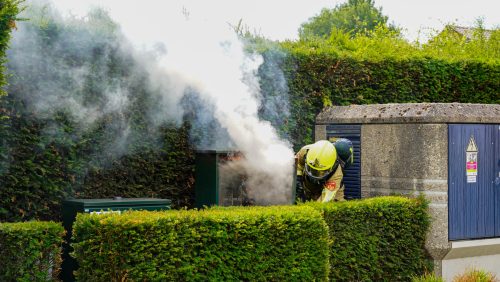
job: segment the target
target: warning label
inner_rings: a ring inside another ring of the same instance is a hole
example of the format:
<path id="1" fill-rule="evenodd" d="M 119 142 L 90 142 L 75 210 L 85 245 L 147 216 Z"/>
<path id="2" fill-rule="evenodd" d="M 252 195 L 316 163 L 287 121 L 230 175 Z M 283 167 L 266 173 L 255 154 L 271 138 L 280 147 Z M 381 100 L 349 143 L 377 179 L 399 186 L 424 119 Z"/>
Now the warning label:
<path id="1" fill-rule="evenodd" d="M 473 135 L 471 135 L 466 151 L 466 169 L 467 183 L 476 183 L 477 181 L 478 165 L 478 149 L 475 141 Z"/>
<path id="2" fill-rule="evenodd" d="M 467 152 L 467 158 L 466 167 L 467 175 L 477 175 L 477 152 Z"/>
<path id="3" fill-rule="evenodd" d="M 467 176 L 467 183 L 476 183 L 477 181 L 477 176 Z"/>

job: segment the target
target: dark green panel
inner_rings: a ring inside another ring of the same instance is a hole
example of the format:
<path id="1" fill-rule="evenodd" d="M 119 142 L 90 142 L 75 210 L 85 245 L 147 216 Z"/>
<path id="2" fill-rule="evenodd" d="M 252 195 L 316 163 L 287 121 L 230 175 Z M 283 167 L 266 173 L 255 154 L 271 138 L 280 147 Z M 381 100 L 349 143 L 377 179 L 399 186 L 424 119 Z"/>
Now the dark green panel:
<path id="1" fill-rule="evenodd" d="M 64 206 L 73 206 L 80 209 L 82 212 L 84 208 L 88 208 L 92 207 L 99 208 L 122 207 L 130 207 L 133 209 L 137 209 L 142 206 L 160 206 L 164 207 L 166 206 L 170 206 L 171 202 L 169 199 L 142 198 L 117 198 L 115 199 L 73 199 L 64 201 Z"/>
<path id="2" fill-rule="evenodd" d="M 195 165 L 196 169 L 195 174 L 195 204 L 197 208 L 201 208 L 204 206 L 208 206 L 217 205 L 219 196 L 218 193 L 218 157 L 217 152 L 213 151 L 200 151 L 196 153 L 196 158 Z"/>

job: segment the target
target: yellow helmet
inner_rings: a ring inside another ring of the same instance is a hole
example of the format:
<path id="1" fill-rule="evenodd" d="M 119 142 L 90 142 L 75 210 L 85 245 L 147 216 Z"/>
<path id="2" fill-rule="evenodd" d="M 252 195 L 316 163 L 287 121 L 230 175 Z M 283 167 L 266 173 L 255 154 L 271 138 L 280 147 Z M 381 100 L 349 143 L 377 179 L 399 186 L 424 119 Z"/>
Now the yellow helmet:
<path id="1" fill-rule="evenodd" d="M 330 174 L 333 170 L 334 166 L 337 162 L 337 153 L 334 145 L 330 141 L 322 140 L 310 145 L 306 157 L 306 164 L 305 169 L 307 174 L 312 180 L 319 181 L 325 180 Z"/>

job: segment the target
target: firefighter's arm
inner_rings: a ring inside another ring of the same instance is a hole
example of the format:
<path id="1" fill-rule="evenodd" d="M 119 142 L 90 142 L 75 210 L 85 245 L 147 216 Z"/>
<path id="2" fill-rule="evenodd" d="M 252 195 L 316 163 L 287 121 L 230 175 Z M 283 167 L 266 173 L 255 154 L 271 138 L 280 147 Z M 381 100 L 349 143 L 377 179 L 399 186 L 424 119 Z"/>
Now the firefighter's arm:
<path id="1" fill-rule="evenodd" d="M 307 149 L 308 148 L 304 147 L 296 154 L 295 158 L 296 164 L 296 198 L 300 199 L 300 201 L 304 202 L 306 201 L 305 192 L 303 186 L 303 181 L 302 177 L 304 169 L 305 161 L 305 156 L 307 152 Z"/>
<path id="2" fill-rule="evenodd" d="M 336 195 L 340 188 L 343 175 L 341 168 L 339 166 L 332 176 L 326 181 L 323 187 L 322 194 L 318 200 L 320 202 L 327 202 L 332 201 L 334 200 Z"/>

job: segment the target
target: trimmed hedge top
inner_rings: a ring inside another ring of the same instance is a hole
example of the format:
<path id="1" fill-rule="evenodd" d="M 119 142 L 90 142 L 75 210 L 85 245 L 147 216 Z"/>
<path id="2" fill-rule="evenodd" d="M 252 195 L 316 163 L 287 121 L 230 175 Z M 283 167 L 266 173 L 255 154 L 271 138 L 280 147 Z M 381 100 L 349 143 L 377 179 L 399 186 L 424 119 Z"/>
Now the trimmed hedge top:
<path id="1" fill-rule="evenodd" d="M 308 207 L 281 207 L 227 208 L 220 208 L 197 211 L 143 212 L 128 212 L 121 215 L 110 214 L 98 215 L 79 215 L 74 226 L 74 254 L 80 267 L 76 272 L 77 280 L 105 281 L 126 279 L 137 280 L 203 281 L 228 280 L 261 281 L 327 281 L 328 269 L 328 233 L 326 225 L 318 211 Z"/>

